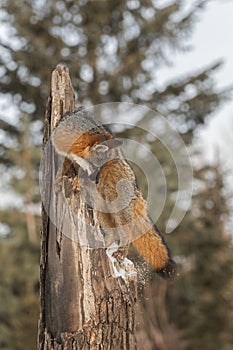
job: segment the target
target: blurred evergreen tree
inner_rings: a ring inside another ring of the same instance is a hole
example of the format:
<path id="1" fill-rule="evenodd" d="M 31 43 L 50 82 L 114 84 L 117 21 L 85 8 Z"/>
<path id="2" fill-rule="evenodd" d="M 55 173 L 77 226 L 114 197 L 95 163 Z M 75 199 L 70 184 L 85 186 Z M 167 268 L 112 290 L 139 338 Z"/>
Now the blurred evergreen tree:
<path id="1" fill-rule="evenodd" d="M 167 5 L 155 0 L 79 1 L 40 1 L 36 0 L 24 1 L 1 0 L 0 18 L 5 35 L 0 35 L 0 65 L 1 87 L 0 98 L 4 102 L 0 119 L 2 137 L 0 141 L 0 158 L 5 187 L 9 190 L 13 187 L 15 194 L 11 201 L 15 201 L 16 193 L 21 194 L 21 207 L 3 209 L 0 213 L 0 220 L 11 228 L 12 237 L 5 238 L 0 245 L 1 255 L 7 268 L 0 267 L 0 277 L 4 286 L 10 287 L 8 296 L 3 286 L 0 291 L 3 296 L 0 311 L 0 324 L 4 330 L 0 339 L 0 347 L 4 349 L 26 349 L 23 339 L 35 339 L 36 329 L 34 316 L 30 327 L 26 327 L 26 318 L 31 311 L 20 312 L 28 307 L 34 312 L 37 306 L 35 295 L 38 264 L 35 260 L 38 249 L 38 215 L 37 205 L 39 201 L 37 182 L 40 153 L 39 148 L 42 137 L 42 123 L 52 69 L 60 62 L 68 65 L 79 103 L 88 105 L 119 101 L 136 103 L 146 105 L 159 111 L 178 129 L 187 144 L 191 144 L 194 132 L 210 113 L 226 100 L 228 91 L 216 91 L 213 74 L 221 63 L 216 62 L 194 74 L 190 68 L 190 75 L 173 82 L 168 82 L 162 90 L 158 83 L 157 72 L 167 64 L 171 64 L 174 51 L 188 50 L 185 40 L 191 33 L 195 23 L 206 2 L 201 0 L 190 2 L 188 10 L 184 1 L 175 1 Z M 189 272 L 185 272 L 172 289 L 169 298 L 169 312 L 176 327 L 172 328 L 172 324 L 163 329 L 163 337 L 168 333 L 174 335 L 173 349 L 182 349 L 181 335 L 186 337 L 191 349 L 194 349 L 201 333 L 207 326 L 207 312 L 201 324 L 186 321 L 185 316 L 194 318 L 194 309 L 202 310 L 209 305 L 204 299 L 198 299 L 199 286 L 204 292 L 206 284 L 205 280 L 194 280 L 195 274 L 202 267 L 194 264 Z M 209 272 L 209 263 L 205 264 L 201 255 L 202 240 L 211 242 L 218 238 L 220 246 L 226 242 L 215 225 L 213 236 L 205 235 L 201 229 L 197 231 L 198 224 L 204 217 L 193 217 L 193 208 L 177 231 L 176 238 L 169 241 L 178 258 L 184 257 L 183 267 L 187 269 L 193 256 L 199 264 L 204 264 L 202 277 Z M 166 163 L 168 182 L 168 199 L 166 203 L 167 211 L 162 215 L 159 223 L 161 228 L 168 217 L 173 203 L 171 194 L 177 190 L 177 179 L 174 166 L 170 166 L 169 157 L 157 140 L 150 145 L 162 165 Z M 17 299 L 9 280 L 18 281 L 14 276 L 20 276 L 19 285 L 24 283 L 27 293 L 17 293 Z M 159 301 L 160 290 L 164 293 L 163 285 L 156 284 L 153 290 Z M 200 208 L 203 199 L 199 193 L 196 199 Z M 195 309 L 190 301 L 193 294 L 196 304 Z M 223 274 L 224 283 L 228 283 L 228 274 Z M 223 338 L 230 337 L 230 326 Z M 24 325 L 22 328 L 14 326 L 14 322 Z M 10 340 L 10 332 L 14 332 L 15 338 Z M 166 313 L 166 302 L 163 307 L 159 309 Z M 130 129 L 124 133 L 130 137 Z M 204 249 L 211 255 L 206 244 Z M 30 302 L 26 307 L 26 296 Z M 189 277 L 194 279 L 188 284 Z M 32 344 L 26 348 L 34 348 Z M 32 270 L 29 274 L 28 265 Z"/>
<path id="2" fill-rule="evenodd" d="M 173 118 L 180 115 L 176 122 L 179 127 L 183 121 L 188 131 L 190 123 L 201 124 L 206 115 L 215 109 L 224 93 L 214 91 L 214 83 L 211 77 L 211 72 L 220 66 L 216 62 L 206 69 L 168 84 L 162 91 L 158 86 L 156 72 L 167 64 L 171 64 L 173 51 L 189 49 L 184 40 L 190 35 L 198 15 L 205 4 L 203 0 L 192 2 L 188 11 L 183 1 L 176 1 L 166 6 L 162 6 L 159 1 L 148 0 L 142 3 L 136 0 L 126 1 L 66 1 L 18 1 L 4 0 L 2 4 L 1 19 L 7 30 L 8 35 L 5 39 L 1 39 L 0 61 L 2 66 L 2 78 L 1 89 L 2 93 L 13 95 L 13 102 L 22 111 L 32 115 L 34 119 L 42 118 L 46 99 L 48 95 L 49 80 L 52 69 L 60 62 L 68 64 L 76 91 L 79 102 L 98 104 L 106 102 L 121 101 L 146 104 Z"/>
<path id="3" fill-rule="evenodd" d="M 187 349 L 207 348 L 212 350 L 220 348 L 226 350 L 232 348 L 233 342 L 233 302 L 231 297 L 232 293 L 233 279 L 233 266 L 232 241 L 230 235 L 226 232 L 224 223 L 228 214 L 228 208 L 223 193 L 223 179 L 219 166 L 206 166 L 203 168 L 196 170 L 195 174 L 198 181 L 193 201 L 192 209 L 178 229 L 179 241 L 179 256 L 182 261 L 179 281 L 173 290 L 175 299 L 174 303 L 180 307 L 173 309 L 174 313 L 179 312 L 174 316 L 188 341 Z"/>
<path id="4" fill-rule="evenodd" d="M 204 349 L 216 350 L 221 349 L 227 350 L 232 348 L 233 342 L 233 303 L 232 298 L 233 278 L 233 249 L 231 237 L 225 230 L 224 223 L 228 214 L 228 209 L 223 193 L 223 179 L 219 166 L 207 166 L 195 170 L 195 192 L 192 202 L 192 207 L 176 230 L 175 239 L 171 240 L 179 269 L 179 276 L 176 281 L 172 283 L 153 278 L 152 287 L 147 284 L 142 287 L 142 297 L 143 311 L 141 310 L 139 329 L 139 349 L 146 341 L 148 349 L 183 349 L 187 350 Z"/>
<path id="5" fill-rule="evenodd" d="M 0 279 L 1 277 L 0 292 L 1 301 L 0 306 L 0 349 L 5 350 L 12 349 L 16 350 L 29 349 L 35 349 L 37 335 L 36 333 L 39 313 L 38 293 L 39 289 L 38 280 L 38 273 L 39 251 L 38 247 L 30 243 L 26 234 L 27 228 L 24 219 L 20 213 L 14 210 L 8 210 L 4 216 L 4 220 L 11 222 L 11 228 L 14 233 L 14 238 L 9 237 L 4 239 L 0 239 Z"/>

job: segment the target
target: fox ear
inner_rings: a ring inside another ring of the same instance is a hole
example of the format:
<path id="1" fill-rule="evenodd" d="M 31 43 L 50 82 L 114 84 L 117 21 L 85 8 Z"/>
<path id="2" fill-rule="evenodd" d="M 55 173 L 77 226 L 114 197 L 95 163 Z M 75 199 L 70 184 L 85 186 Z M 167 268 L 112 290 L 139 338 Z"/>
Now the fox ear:
<path id="1" fill-rule="evenodd" d="M 93 146 L 92 150 L 102 153 L 104 153 L 108 151 L 109 150 L 109 146 L 103 143 L 101 144 L 97 144 L 94 146 Z"/>

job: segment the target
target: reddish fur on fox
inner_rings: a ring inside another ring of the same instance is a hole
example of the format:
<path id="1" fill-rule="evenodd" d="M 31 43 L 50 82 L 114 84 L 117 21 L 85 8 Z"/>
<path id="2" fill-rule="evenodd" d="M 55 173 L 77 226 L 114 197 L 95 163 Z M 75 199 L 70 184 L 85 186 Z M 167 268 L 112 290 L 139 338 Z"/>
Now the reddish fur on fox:
<path id="1" fill-rule="evenodd" d="M 97 190 L 101 197 L 106 202 L 106 209 L 118 200 L 119 192 L 119 188 L 116 186 L 124 180 L 119 210 L 97 210 L 98 221 L 103 231 L 107 232 L 116 229 L 120 236 L 123 236 L 125 244 L 132 243 L 139 253 L 152 267 L 157 273 L 166 278 L 170 278 L 175 276 L 175 264 L 170 256 L 170 252 L 161 234 L 151 219 L 148 213 L 146 202 L 143 198 L 141 191 L 137 187 L 135 175 L 131 167 L 125 159 L 120 147 L 121 142 L 116 139 L 106 127 L 96 120 L 82 107 L 65 115 L 55 130 L 52 139 L 54 145 L 57 152 L 65 156 L 72 162 L 76 163 L 85 170 L 90 178 L 95 174 L 93 178 Z M 109 246 L 112 242 L 113 237 L 109 237 Z M 132 191 L 129 194 L 129 187 Z"/>

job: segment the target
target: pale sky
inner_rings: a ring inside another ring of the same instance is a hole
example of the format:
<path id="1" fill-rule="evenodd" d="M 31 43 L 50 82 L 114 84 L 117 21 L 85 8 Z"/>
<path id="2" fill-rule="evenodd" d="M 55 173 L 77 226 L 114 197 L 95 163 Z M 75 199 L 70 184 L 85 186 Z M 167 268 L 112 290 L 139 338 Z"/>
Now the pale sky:
<path id="1" fill-rule="evenodd" d="M 223 59 L 225 63 L 217 72 L 215 76 L 218 88 L 233 86 L 233 40 L 232 36 L 233 32 L 233 1 L 229 0 L 212 0 L 208 5 L 204 11 L 200 14 L 198 23 L 196 25 L 188 43 L 192 45 L 192 51 L 174 55 L 174 66 L 169 69 L 164 70 L 160 72 L 162 80 L 171 79 L 178 77 L 187 73 L 198 71 L 203 68 L 220 59 Z M 228 102 L 226 106 L 209 118 L 208 126 L 203 129 L 202 136 L 204 143 L 204 152 L 208 159 L 214 158 L 220 145 L 221 152 L 226 152 L 232 159 L 233 139 L 232 133 L 233 129 L 233 99 L 232 102 Z"/>
<path id="2" fill-rule="evenodd" d="M 190 42 L 193 48 L 189 53 L 180 54 L 175 57 L 175 68 L 172 68 L 173 78 L 187 72 L 198 70 L 202 67 L 208 66 L 212 62 L 220 59 L 224 59 L 224 65 L 216 72 L 215 76 L 218 88 L 233 86 L 233 41 L 232 37 L 233 31 L 233 0 L 212 0 L 200 17 L 200 19 L 195 28 L 192 36 Z M 232 95 L 232 101 L 227 102 L 225 106 L 209 117 L 207 122 L 197 139 L 197 143 L 201 149 L 204 161 L 216 162 L 221 161 L 222 167 L 225 175 L 226 192 L 228 196 L 230 208 L 233 209 L 233 155 L 233 93 Z M 233 214 L 227 223 L 228 230 L 232 233 Z"/>

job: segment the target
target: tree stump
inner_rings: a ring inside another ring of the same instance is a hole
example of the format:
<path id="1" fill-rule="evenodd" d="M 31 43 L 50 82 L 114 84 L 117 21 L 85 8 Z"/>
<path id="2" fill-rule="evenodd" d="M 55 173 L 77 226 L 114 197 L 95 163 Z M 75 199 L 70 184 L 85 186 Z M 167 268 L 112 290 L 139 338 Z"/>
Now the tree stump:
<path id="1" fill-rule="evenodd" d="M 136 299 L 136 278 L 134 273 L 129 274 L 125 273 L 126 278 L 114 275 L 114 268 L 104 248 L 91 248 L 87 246 L 82 246 L 73 238 L 81 234 L 84 238 L 87 233 L 84 223 L 90 219 L 94 220 L 95 233 L 102 233 L 94 212 L 91 217 L 85 201 L 81 195 L 72 191 L 70 184 L 70 178 L 61 179 L 61 187 L 60 191 L 55 191 L 54 185 L 57 174 L 57 156 L 51 148 L 46 146 L 53 131 L 59 121 L 65 113 L 74 109 L 75 105 L 74 93 L 68 71 L 66 67 L 58 65 L 52 74 L 51 89 L 51 95 L 48 101 L 45 116 L 44 139 L 44 148 L 47 148 L 41 174 L 41 179 L 43 190 L 41 237 L 40 286 L 40 317 L 38 331 L 38 350 L 110 349 L 125 349 L 129 350 L 136 349 L 135 333 L 135 319 L 134 306 Z M 80 224 L 77 226 L 72 224 L 72 215 L 66 212 L 67 205 Z M 53 217 L 59 221 L 50 218 L 51 207 L 53 211 Z M 70 235 L 63 234 L 64 227 Z M 66 205 L 63 205 L 65 195 Z"/>

